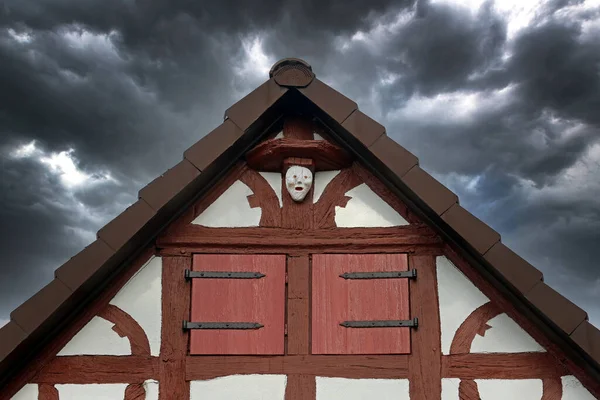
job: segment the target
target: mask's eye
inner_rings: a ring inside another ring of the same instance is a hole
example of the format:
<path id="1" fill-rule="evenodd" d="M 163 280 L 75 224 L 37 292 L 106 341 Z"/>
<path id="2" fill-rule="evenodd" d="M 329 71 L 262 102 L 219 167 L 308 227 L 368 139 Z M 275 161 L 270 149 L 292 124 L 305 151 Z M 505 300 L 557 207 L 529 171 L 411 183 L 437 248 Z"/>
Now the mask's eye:
<path id="1" fill-rule="evenodd" d="M 296 174 L 295 176 L 294 174 L 293 178 L 297 178 Z"/>
<path id="2" fill-rule="evenodd" d="M 304 179 L 307 179 L 309 177 L 305 176 L 304 175 Z"/>

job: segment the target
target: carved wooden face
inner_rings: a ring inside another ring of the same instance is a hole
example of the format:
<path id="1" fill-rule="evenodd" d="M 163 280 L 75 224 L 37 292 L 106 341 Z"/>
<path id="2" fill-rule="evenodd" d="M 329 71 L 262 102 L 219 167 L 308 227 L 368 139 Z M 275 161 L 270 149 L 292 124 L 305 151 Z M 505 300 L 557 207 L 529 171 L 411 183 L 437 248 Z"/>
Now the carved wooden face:
<path id="1" fill-rule="evenodd" d="M 311 188 L 313 179 L 312 172 L 307 168 L 299 166 L 291 166 L 286 173 L 286 186 L 287 190 L 294 201 L 299 202 L 303 201 Z"/>

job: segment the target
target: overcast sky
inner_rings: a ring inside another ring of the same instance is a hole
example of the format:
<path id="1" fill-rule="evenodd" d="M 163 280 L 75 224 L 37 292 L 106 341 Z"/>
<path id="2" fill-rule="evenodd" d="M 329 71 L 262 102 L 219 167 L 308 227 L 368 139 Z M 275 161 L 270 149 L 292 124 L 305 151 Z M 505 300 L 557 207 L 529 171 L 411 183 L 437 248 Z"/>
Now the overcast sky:
<path id="1" fill-rule="evenodd" d="M 307 59 L 318 77 L 357 102 L 361 109 L 386 126 L 388 134 L 418 156 L 423 167 L 460 195 L 462 205 L 500 232 L 505 243 L 545 273 L 545 281 L 590 313 L 590 321 L 600 327 L 600 265 L 597 254 L 600 246 L 600 0 L 578 1 L 475 0 L 387 1 L 335 0 L 199 1 L 177 0 L 0 0 L 0 326 L 15 308 L 52 279 L 54 269 L 95 239 L 96 231 L 137 199 L 138 190 L 181 159 L 184 150 L 222 122 L 224 110 L 265 80 L 272 63 L 287 56 Z"/>

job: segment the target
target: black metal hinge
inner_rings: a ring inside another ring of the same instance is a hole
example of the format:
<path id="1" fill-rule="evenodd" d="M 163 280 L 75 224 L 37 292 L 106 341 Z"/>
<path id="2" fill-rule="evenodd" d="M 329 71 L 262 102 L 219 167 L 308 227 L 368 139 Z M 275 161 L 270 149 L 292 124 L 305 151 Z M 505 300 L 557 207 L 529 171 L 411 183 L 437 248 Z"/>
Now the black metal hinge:
<path id="1" fill-rule="evenodd" d="M 263 325 L 259 323 L 253 322 L 195 322 L 183 321 L 183 330 L 208 329 L 216 329 L 239 330 L 250 330 L 259 329 L 263 327 Z"/>
<path id="2" fill-rule="evenodd" d="M 210 279 L 208 278 L 217 279 L 259 279 L 265 277 L 266 275 L 259 272 L 250 272 L 216 271 L 193 271 L 185 269 L 185 280 L 196 279 Z"/>
<path id="3" fill-rule="evenodd" d="M 418 320 L 419 319 L 415 318 L 411 320 L 384 320 L 362 321 L 345 321 L 339 324 L 347 328 L 367 328 L 390 327 L 412 327 L 416 328 L 418 325 Z"/>
<path id="4" fill-rule="evenodd" d="M 413 269 L 408 271 L 392 271 L 370 272 L 360 272 L 344 273 L 339 276 L 345 279 L 383 279 L 404 278 L 413 279 L 417 277 L 417 269 Z"/>

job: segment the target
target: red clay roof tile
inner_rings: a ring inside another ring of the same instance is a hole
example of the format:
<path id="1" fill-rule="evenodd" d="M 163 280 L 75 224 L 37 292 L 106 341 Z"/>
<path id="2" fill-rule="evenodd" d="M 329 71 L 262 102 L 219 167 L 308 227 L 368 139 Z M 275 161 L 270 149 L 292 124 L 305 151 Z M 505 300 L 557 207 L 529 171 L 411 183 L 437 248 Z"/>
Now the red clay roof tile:
<path id="1" fill-rule="evenodd" d="M 540 282 L 527 293 L 526 298 L 537 308 L 559 327 L 569 335 L 585 320 L 587 320 L 587 313 L 550 287 L 543 282 Z"/>
<path id="2" fill-rule="evenodd" d="M 314 104 L 325 112 L 338 123 L 343 123 L 358 107 L 356 103 L 324 83 L 315 78 L 308 87 L 299 89 L 297 90 L 301 93 Z"/>
<path id="3" fill-rule="evenodd" d="M 184 157 L 199 170 L 203 171 L 217 159 L 222 154 L 229 148 L 242 136 L 243 132 L 239 127 L 230 120 L 227 120 L 212 131 L 184 152 Z"/>
<path id="4" fill-rule="evenodd" d="M 5 359 L 10 353 L 14 351 L 19 344 L 28 336 L 14 321 L 9 321 L 7 324 L 0 328 L 0 360 Z"/>
<path id="5" fill-rule="evenodd" d="M 587 321 L 583 321 L 575 330 L 571 335 L 571 337 L 588 355 L 597 362 L 600 363 L 600 330 L 599 330 Z"/>
<path id="6" fill-rule="evenodd" d="M 525 295 L 536 285 L 543 280 L 543 276 L 541 272 L 500 242 L 497 242 L 484 256 L 487 261 L 491 264 L 518 290 Z"/>
<path id="7" fill-rule="evenodd" d="M 76 255 L 69 260 L 55 271 L 55 277 L 65 284 L 70 290 L 75 291 L 96 273 L 115 253 L 103 240 L 96 240 Z"/>
<path id="8" fill-rule="evenodd" d="M 157 212 L 185 188 L 200 175 L 200 171 L 192 164 L 188 160 L 184 159 L 175 166 L 168 170 L 162 175 L 151 182 L 145 187 L 139 191 L 139 198 L 141 198 Z"/>
<path id="9" fill-rule="evenodd" d="M 386 132 L 385 127 L 357 109 L 343 122 L 342 126 L 347 130 L 355 137 L 362 142 L 365 147 L 369 147 Z"/>
<path id="10" fill-rule="evenodd" d="M 241 129 L 242 131 L 246 131 L 259 117 L 281 97 L 286 93 L 288 89 L 280 86 L 272 79 L 270 79 L 233 105 L 225 112 L 225 116 Z"/>
<path id="11" fill-rule="evenodd" d="M 412 168 L 416 165 L 418 165 L 418 158 L 386 135 L 381 135 L 368 149 L 388 168 L 397 176 L 401 178 Z"/>
<path id="12" fill-rule="evenodd" d="M 442 219 L 475 249 L 479 254 L 483 255 L 495 244 L 500 241 L 500 235 L 494 230 L 458 204 L 456 204 L 441 215 Z"/>
<path id="13" fill-rule="evenodd" d="M 450 207 L 458 202 L 458 198 L 455 194 L 417 165 L 408 171 L 401 179 L 416 195 L 428 204 L 437 215 L 440 215 L 450 208 Z"/>
<path id="14" fill-rule="evenodd" d="M 144 200 L 139 200 L 129 207 L 122 213 L 115 218 L 98 231 L 97 237 L 104 241 L 108 246 L 117 251 L 127 244 L 129 240 L 139 233 L 155 214 L 155 212 Z"/>
<path id="15" fill-rule="evenodd" d="M 60 316 L 60 311 L 66 304 L 72 292 L 67 286 L 58 279 L 54 279 L 47 285 L 17 308 L 11 314 L 11 320 L 15 322 L 25 333 L 30 334 L 42 325 L 50 320 Z"/>

